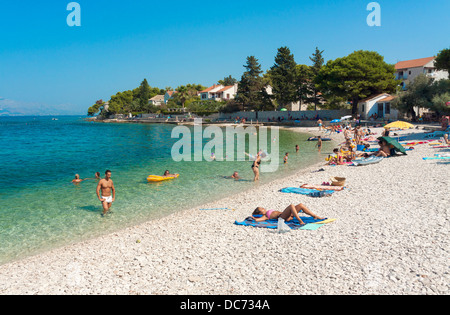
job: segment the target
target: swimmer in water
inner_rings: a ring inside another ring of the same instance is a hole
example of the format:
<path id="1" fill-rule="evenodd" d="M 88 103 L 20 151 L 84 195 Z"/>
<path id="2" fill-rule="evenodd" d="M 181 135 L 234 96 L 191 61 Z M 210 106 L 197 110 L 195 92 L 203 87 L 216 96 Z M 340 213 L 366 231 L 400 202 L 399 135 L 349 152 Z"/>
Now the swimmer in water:
<path id="1" fill-rule="evenodd" d="M 170 174 L 170 173 L 167 169 L 164 173 L 163 177 L 169 178 L 170 177 L 176 177 L 179 175 L 177 174 Z"/>
<path id="2" fill-rule="evenodd" d="M 72 183 L 77 184 L 82 182 L 83 181 L 85 180 L 81 179 L 80 178 L 79 174 L 76 174 L 74 180 L 73 178 Z"/>

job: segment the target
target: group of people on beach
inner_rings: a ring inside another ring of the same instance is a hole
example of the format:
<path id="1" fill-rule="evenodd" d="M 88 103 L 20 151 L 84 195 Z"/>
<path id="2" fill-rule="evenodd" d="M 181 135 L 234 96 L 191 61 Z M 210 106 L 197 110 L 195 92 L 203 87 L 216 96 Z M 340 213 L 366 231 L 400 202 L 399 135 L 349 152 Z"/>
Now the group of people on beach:
<path id="1" fill-rule="evenodd" d="M 76 185 L 84 181 L 91 180 L 97 180 L 98 182 L 96 190 L 97 197 L 102 204 L 103 208 L 102 216 L 104 216 L 111 211 L 112 204 L 115 202 L 116 192 L 116 188 L 115 190 L 114 184 L 111 178 L 113 173 L 109 170 L 107 170 L 103 179 L 99 176 L 101 176 L 99 171 L 95 173 L 95 178 L 91 178 L 81 179 L 79 175 L 80 174 L 76 174 L 74 179 L 71 182 Z M 163 177 L 168 178 L 172 178 L 177 177 L 177 174 L 171 174 L 169 170 L 165 170 Z"/>

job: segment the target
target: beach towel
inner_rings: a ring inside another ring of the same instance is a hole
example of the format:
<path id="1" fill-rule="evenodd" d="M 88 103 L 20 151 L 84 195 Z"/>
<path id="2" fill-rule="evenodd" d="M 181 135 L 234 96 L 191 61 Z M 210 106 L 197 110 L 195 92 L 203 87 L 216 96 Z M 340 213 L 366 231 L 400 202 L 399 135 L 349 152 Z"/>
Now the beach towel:
<path id="1" fill-rule="evenodd" d="M 293 230 L 315 230 L 324 225 L 319 223 L 325 222 L 329 219 L 317 220 L 311 217 L 300 217 L 302 221 L 306 224 L 302 226 L 296 218 L 288 222 L 284 222 Z M 256 222 L 252 217 L 248 217 L 248 218 L 241 222 L 235 221 L 235 224 L 241 226 L 249 226 L 261 228 L 278 229 L 278 221 L 277 219 L 262 221 L 264 222 Z M 317 222 L 319 224 L 312 224 Z M 312 225 L 314 226 L 308 226 Z"/>
<path id="2" fill-rule="evenodd" d="M 299 188 L 293 187 L 288 187 L 280 190 L 280 192 L 285 193 L 292 193 L 306 195 L 313 197 L 321 197 L 325 195 L 329 195 L 334 193 L 334 190 L 328 190 L 322 191 L 314 189 Z"/>

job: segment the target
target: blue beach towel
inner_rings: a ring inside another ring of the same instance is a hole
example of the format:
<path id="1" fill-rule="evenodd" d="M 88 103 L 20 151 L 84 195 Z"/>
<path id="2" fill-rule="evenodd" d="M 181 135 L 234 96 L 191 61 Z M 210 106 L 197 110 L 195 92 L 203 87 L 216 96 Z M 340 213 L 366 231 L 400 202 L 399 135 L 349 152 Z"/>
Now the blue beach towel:
<path id="1" fill-rule="evenodd" d="M 277 229 L 278 227 L 278 219 L 269 220 L 261 222 L 256 222 L 252 217 L 248 217 L 247 219 L 241 222 L 235 221 L 235 225 L 245 226 L 249 226 L 262 228 Z M 292 219 L 294 220 L 285 223 L 293 230 L 297 230 L 308 229 L 309 224 L 314 223 L 322 222 L 327 219 L 321 220 L 317 220 L 311 217 L 300 217 L 301 219 L 306 225 L 301 225 L 297 219 Z M 323 225 L 317 224 L 320 228 Z"/>
<path id="2" fill-rule="evenodd" d="M 313 189 L 300 188 L 292 187 L 288 187 L 280 190 L 280 192 L 287 193 L 293 193 L 311 196 L 313 197 L 317 196 L 318 197 L 322 197 L 319 195 L 330 195 L 334 193 L 336 191 L 331 190 L 321 191 Z M 323 194 L 320 193 L 323 192 Z"/>

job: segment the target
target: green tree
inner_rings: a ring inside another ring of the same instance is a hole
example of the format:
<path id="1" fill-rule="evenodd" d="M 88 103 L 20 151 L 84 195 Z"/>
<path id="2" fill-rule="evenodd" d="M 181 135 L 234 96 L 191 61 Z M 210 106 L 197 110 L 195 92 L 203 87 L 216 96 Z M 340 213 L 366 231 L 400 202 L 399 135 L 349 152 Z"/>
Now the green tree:
<path id="1" fill-rule="evenodd" d="M 88 109 L 88 116 L 93 116 L 103 109 L 103 106 L 106 104 L 102 101 L 104 100 L 100 100 L 95 103 L 97 104 L 95 104 Z"/>
<path id="2" fill-rule="evenodd" d="M 424 74 L 421 74 L 415 78 L 414 81 L 409 84 L 407 90 L 399 93 L 399 97 L 398 97 L 391 102 L 393 106 L 401 111 L 406 113 L 411 116 L 413 121 L 417 121 L 416 120 L 417 115 L 414 109 L 415 107 L 424 108 L 432 108 L 433 89 L 432 85 L 433 83 L 433 79 L 428 77 Z"/>
<path id="3" fill-rule="evenodd" d="M 133 101 L 133 91 L 130 90 L 122 92 L 119 92 L 115 95 L 111 96 L 111 98 L 109 102 L 109 108 L 108 110 L 110 114 L 125 114 L 131 112 L 130 107 Z"/>
<path id="4" fill-rule="evenodd" d="M 319 91 L 316 85 L 318 75 L 324 64 L 323 51 L 319 50 L 317 46 L 315 51 L 310 59 L 313 63 L 310 69 L 309 76 L 310 74 L 310 84 L 306 85 L 308 86 L 307 99 L 305 100 L 309 103 L 313 103 L 315 110 L 317 110 L 317 106 L 321 104 L 322 99 L 319 95 Z"/>
<path id="5" fill-rule="evenodd" d="M 296 77 L 297 73 L 295 60 L 288 47 L 282 47 L 278 49 L 275 59 L 275 64 L 271 68 L 269 72 L 273 86 L 273 94 L 275 99 L 279 105 L 285 107 L 298 100 L 298 89 L 296 85 Z"/>
<path id="6" fill-rule="evenodd" d="M 264 88 L 264 82 L 261 76 L 262 73 L 261 66 L 255 56 L 249 56 L 246 63 L 244 67 L 246 71 L 243 74 L 239 83 L 238 89 L 236 97 L 236 102 L 240 104 L 244 110 L 250 109 L 254 109 L 262 105 L 262 91 Z"/>
<path id="7" fill-rule="evenodd" d="M 446 105 L 450 100 L 450 79 L 446 80 L 442 80 L 434 81 L 431 88 L 432 89 L 431 104 L 431 109 L 435 111 L 439 115 L 446 113 L 446 114 L 450 113 L 450 107 Z"/>
<path id="8" fill-rule="evenodd" d="M 151 89 L 146 79 L 144 79 L 141 83 L 141 84 L 139 88 L 139 97 L 140 109 L 143 111 L 148 111 L 149 107 L 148 108 L 150 96 L 151 90 Z"/>
<path id="9" fill-rule="evenodd" d="M 296 74 L 295 83 L 297 90 L 297 96 L 301 106 L 303 102 L 309 102 L 310 98 L 309 96 L 311 93 L 311 86 L 313 83 L 311 79 L 312 77 L 311 67 L 304 65 L 300 64 L 296 66 Z"/>
<path id="10" fill-rule="evenodd" d="M 176 89 L 177 93 L 175 93 L 173 99 L 175 103 L 181 105 L 181 107 L 185 108 L 186 102 L 190 101 L 191 102 L 197 100 L 199 100 L 198 93 L 198 92 L 203 90 L 207 88 L 203 86 L 198 84 L 188 84 L 184 86 L 180 86 Z"/>
<path id="11" fill-rule="evenodd" d="M 394 77 L 395 69 L 393 65 L 388 64 L 384 61 L 384 57 L 373 51 L 365 51 L 359 50 L 345 57 L 330 61 L 320 70 L 316 80 L 317 86 L 326 96 L 332 95 L 352 101 L 352 113 L 356 115 L 359 101 L 374 94 L 387 93 L 391 93 L 395 92 L 399 83 Z"/>
<path id="12" fill-rule="evenodd" d="M 229 76 L 224 78 L 223 80 L 219 80 L 218 83 L 224 86 L 232 86 L 238 82 L 237 80 L 230 75 Z"/>
<path id="13" fill-rule="evenodd" d="M 450 78 L 450 49 L 444 49 L 440 51 L 435 60 L 435 66 L 437 70 L 440 70 L 447 71 L 449 75 L 449 80 Z"/>

